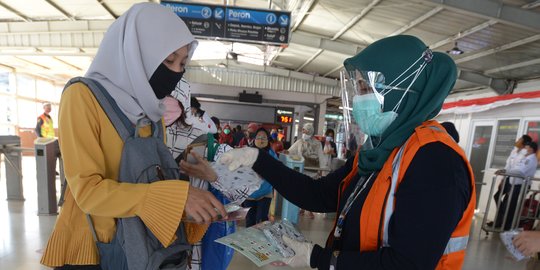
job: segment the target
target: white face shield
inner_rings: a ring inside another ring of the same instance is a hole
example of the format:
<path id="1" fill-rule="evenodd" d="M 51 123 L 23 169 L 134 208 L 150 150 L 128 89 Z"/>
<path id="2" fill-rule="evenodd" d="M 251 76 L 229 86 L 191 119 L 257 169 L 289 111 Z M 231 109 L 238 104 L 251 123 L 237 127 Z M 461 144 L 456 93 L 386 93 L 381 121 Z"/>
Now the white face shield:
<path id="1" fill-rule="evenodd" d="M 410 93 L 417 93 L 411 87 L 425 67 L 431 60 L 432 55 L 430 50 L 428 49 L 413 63 L 395 79 L 391 82 L 387 82 L 383 73 L 377 71 L 347 70 L 345 69 L 341 71 L 342 102 L 345 132 L 347 135 L 347 145 L 348 149 L 354 149 L 355 144 L 365 150 L 370 149 L 374 147 L 371 137 L 380 137 L 383 133 L 392 123 L 397 117 L 400 106 L 406 95 Z M 391 92 L 395 93 L 398 92 L 401 97 L 395 105 L 390 110 L 384 111 L 385 105 L 385 96 Z M 412 78 L 407 85 L 403 86 L 404 82 Z M 412 68 L 419 63 L 420 63 L 416 69 Z"/>

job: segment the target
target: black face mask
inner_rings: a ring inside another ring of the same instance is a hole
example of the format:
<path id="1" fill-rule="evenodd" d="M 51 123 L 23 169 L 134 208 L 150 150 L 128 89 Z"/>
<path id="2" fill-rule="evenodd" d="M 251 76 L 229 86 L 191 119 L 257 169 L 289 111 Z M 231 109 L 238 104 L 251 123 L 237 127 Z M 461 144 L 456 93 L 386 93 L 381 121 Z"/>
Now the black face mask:
<path id="1" fill-rule="evenodd" d="M 158 99 L 163 99 L 172 92 L 175 88 L 177 84 L 181 79 L 184 73 L 185 72 L 176 72 L 172 71 L 167 67 L 162 62 L 154 72 L 149 81 L 150 84 L 155 94 Z"/>

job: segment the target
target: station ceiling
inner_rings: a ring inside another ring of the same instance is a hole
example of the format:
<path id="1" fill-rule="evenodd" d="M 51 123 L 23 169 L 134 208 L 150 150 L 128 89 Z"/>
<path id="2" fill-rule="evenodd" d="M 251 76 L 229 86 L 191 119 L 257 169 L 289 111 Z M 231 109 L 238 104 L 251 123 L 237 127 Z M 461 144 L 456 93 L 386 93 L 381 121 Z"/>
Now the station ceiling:
<path id="1" fill-rule="evenodd" d="M 214 40 L 200 40 L 200 45 L 190 65 L 195 68 L 230 69 L 262 72 L 284 77 L 288 76 L 336 85 L 343 60 L 355 54 L 374 41 L 389 36 L 401 34 L 415 35 L 436 51 L 447 52 L 456 47 L 464 53 L 452 56 L 460 69 L 460 76 L 454 92 L 472 91 L 481 88 L 489 87 L 499 94 L 511 92 L 514 84 L 525 80 L 540 79 L 540 0 L 430 0 L 276 0 L 270 1 L 254 0 L 208 1 L 185 1 L 281 10 L 288 10 L 292 12 L 291 36 L 289 45 L 283 47 Z M 71 77 L 83 75 L 90 63 L 108 26 L 134 3 L 145 1 L 114 0 L 0 0 L 0 65 L 13 70 L 35 74 L 62 83 Z"/>

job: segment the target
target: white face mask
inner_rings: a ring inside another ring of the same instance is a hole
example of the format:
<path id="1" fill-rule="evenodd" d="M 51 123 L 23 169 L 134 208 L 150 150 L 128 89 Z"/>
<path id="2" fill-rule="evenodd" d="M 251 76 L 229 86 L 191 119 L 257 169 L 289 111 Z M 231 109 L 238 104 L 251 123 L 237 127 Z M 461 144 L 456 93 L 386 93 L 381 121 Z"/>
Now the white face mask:
<path id="1" fill-rule="evenodd" d="M 518 152 L 519 155 L 523 155 L 524 156 L 528 154 L 527 150 L 524 148 L 522 149 Z"/>
<path id="2" fill-rule="evenodd" d="M 326 141 L 331 142 L 333 141 L 333 138 L 329 136 L 327 136 L 326 139 Z"/>
<path id="3" fill-rule="evenodd" d="M 311 135 L 306 134 L 302 134 L 302 139 L 307 140 L 309 140 L 311 137 Z"/>

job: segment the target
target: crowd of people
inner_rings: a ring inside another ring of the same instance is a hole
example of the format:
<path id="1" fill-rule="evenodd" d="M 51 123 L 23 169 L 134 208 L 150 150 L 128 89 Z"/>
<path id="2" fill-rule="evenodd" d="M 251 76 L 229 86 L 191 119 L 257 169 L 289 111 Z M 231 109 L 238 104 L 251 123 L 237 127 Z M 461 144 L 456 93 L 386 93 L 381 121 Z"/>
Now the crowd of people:
<path id="1" fill-rule="evenodd" d="M 110 26 L 85 77 L 88 81 L 69 84 L 64 91 L 60 105 L 59 122 L 60 143 L 68 185 L 64 203 L 42 258 L 42 264 L 59 269 L 128 269 L 147 269 L 147 265 L 157 263 L 159 269 L 182 269 L 189 260 L 191 269 L 225 270 L 232 259 L 232 250 L 213 241 L 235 231 L 236 223 L 222 219 L 228 216 L 225 205 L 240 199 L 214 186 L 227 177 L 237 179 L 248 176 L 238 169 L 250 169 L 262 184 L 242 197 L 243 205 L 250 208 L 246 218 L 246 227 L 268 220 L 274 188 L 290 202 L 309 211 L 328 213 L 337 212 L 336 224 L 325 246 L 283 239 L 296 253 L 285 261 L 289 266 L 330 269 L 461 269 L 476 202 L 475 184 L 471 167 L 451 130 L 433 120 L 458 77 L 455 62 L 445 54 L 430 51 L 424 43 L 415 37 L 399 35 L 379 40 L 345 62 L 354 96 L 350 108 L 359 127 L 368 139 L 362 145 L 352 133 L 348 138 L 348 158 L 345 165 L 316 180 L 313 176 L 292 170 L 277 160 L 277 153 L 302 156 L 306 167 L 328 168 L 338 153 L 334 130 L 327 129 L 322 140 L 316 139 L 313 124 L 303 124 L 300 138 L 285 150 L 285 133 L 279 129 L 267 130 L 259 123 L 249 123 L 244 131 L 240 124 L 234 127 L 207 113 L 197 98 L 192 96 L 188 81 L 183 78 L 186 66 L 197 46 L 197 42 L 181 19 L 168 8 L 152 3 L 141 3 L 133 6 Z M 154 139 L 158 165 L 142 173 L 148 182 L 131 182 L 124 178 L 123 170 L 136 169 L 139 160 L 153 157 L 126 155 L 124 150 L 143 151 L 132 145 Z M 537 144 L 530 142 L 524 144 L 524 153 L 516 149 L 506 171 L 529 175 L 535 172 Z M 36 133 L 46 137 L 52 132 L 48 106 L 39 118 Z M 373 70 L 384 74 L 389 85 L 376 84 L 359 86 Z M 516 245 L 528 253 L 538 252 L 525 235 L 516 238 Z M 114 116 L 96 95 L 96 87 L 113 103 Z M 145 241 L 126 248 L 121 244 L 142 234 Z M 133 134 L 122 133 L 117 129 L 116 122 L 134 130 Z M 136 228 L 125 226 L 134 218 L 140 226 Z M 384 86 L 385 98 L 377 96 L 379 88 Z M 508 197 L 506 184 L 498 195 Z M 171 248 L 182 246 L 187 250 L 172 252 Z M 123 224 L 124 234 L 117 235 L 119 224 Z M 515 178 L 506 183 L 520 185 Z M 225 166 L 227 172 L 218 171 L 219 166 Z M 392 85 L 403 76 L 402 82 Z M 502 199 L 512 206 L 513 201 Z"/>

